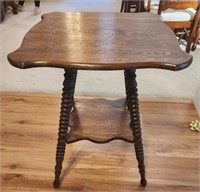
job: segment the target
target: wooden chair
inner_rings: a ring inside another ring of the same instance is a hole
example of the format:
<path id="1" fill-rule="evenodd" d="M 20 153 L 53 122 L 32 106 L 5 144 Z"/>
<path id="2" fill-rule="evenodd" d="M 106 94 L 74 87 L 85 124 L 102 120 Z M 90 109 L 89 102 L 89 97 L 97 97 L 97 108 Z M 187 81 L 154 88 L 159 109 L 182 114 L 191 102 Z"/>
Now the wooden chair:
<path id="1" fill-rule="evenodd" d="M 1 12 L 0 17 L 0 22 L 3 22 L 5 20 L 6 14 L 10 7 L 11 11 L 12 9 L 13 14 L 17 14 L 18 13 L 17 6 L 14 1 L 0 1 L 0 14 Z"/>
<path id="2" fill-rule="evenodd" d="M 193 51 L 197 48 L 197 44 L 200 44 L 200 26 L 198 26 L 198 29 L 195 37 L 194 42 L 191 49 Z M 200 25 L 200 24 L 199 23 L 199 25 Z"/>
<path id="3" fill-rule="evenodd" d="M 122 0 L 121 8 L 120 12 L 143 12 L 147 11 L 145 7 L 145 0 Z"/>
<path id="4" fill-rule="evenodd" d="M 167 24 L 176 34 L 179 38 L 179 43 L 184 35 L 186 35 L 186 40 L 188 36 L 188 29 L 190 29 L 191 25 L 198 7 L 198 0 L 175 0 L 177 1 L 171 0 L 160 0 L 158 10 L 158 14 L 161 15 L 161 20 Z"/>
<path id="5" fill-rule="evenodd" d="M 190 50 L 194 51 L 196 49 L 198 42 L 198 41 L 200 38 L 200 2 L 197 10 L 197 11 L 195 15 L 195 17 L 191 25 L 190 30 L 189 36 L 186 47 L 186 52 L 188 52 L 189 54 Z"/>

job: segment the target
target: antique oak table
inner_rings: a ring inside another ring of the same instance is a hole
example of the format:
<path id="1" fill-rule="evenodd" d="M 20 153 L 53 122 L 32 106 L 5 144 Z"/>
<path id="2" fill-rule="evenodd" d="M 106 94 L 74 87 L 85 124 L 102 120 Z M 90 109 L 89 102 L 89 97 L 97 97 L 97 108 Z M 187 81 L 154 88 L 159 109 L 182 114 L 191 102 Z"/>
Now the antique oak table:
<path id="1" fill-rule="evenodd" d="M 147 182 L 145 176 L 144 156 L 141 131 L 139 107 L 135 69 L 150 68 L 157 68 L 175 71 L 181 70 L 189 66 L 192 61 L 192 56 L 184 52 L 180 49 L 174 34 L 165 24 L 161 22 L 159 15 L 148 13 L 137 13 L 133 14 L 127 13 L 68 13 L 55 12 L 44 14 L 41 21 L 32 28 L 25 36 L 20 48 L 8 55 L 9 62 L 14 66 L 23 69 L 35 67 L 47 67 L 62 68 L 65 70 L 61 106 L 56 157 L 55 175 L 54 188 L 60 186 L 60 177 L 65 151 L 66 144 L 86 139 L 98 143 L 105 143 L 115 139 L 120 139 L 134 144 L 137 161 L 141 178 L 141 185 L 146 186 Z M 112 100 L 100 99 L 89 101 L 85 99 L 81 100 L 74 99 L 74 95 L 77 72 L 79 70 L 124 70 L 126 96 L 124 100 L 120 99 L 115 101 Z"/>

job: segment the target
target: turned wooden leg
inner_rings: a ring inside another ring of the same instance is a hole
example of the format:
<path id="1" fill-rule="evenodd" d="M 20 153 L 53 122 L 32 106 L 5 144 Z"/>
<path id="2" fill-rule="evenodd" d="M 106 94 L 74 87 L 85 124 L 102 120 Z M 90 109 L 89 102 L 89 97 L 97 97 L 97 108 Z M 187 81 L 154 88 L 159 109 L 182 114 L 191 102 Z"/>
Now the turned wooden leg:
<path id="1" fill-rule="evenodd" d="M 56 155 L 55 177 L 55 179 L 53 184 L 55 188 L 56 188 L 60 186 L 60 176 L 62 168 L 62 163 L 64 159 L 65 149 L 66 145 L 66 141 L 69 124 L 70 113 L 72 109 L 74 102 L 74 94 L 76 79 L 77 71 L 75 70 L 65 70 L 63 86 L 63 90 L 61 102 L 61 108 L 59 125 L 58 138 L 57 148 Z"/>
<path id="2" fill-rule="evenodd" d="M 126 91 L 127 97 L 128 109 L 130 112 L 131 123 L 130 124 L 131 127 L 133 132 L 134 142 L 136 157 L 138 162 L 138 166 L 141 178 L 141 180 L 140 182 L 142 186 L 146 186 L 147 184 L 147 182 L 145 176 L 145 175 L 144 154 L 142 140 L 142 136 L 140 120 L 139 105 L 137 89 L 137 85 L 136 78 L 135 70 L 125 70 L 124 75 L 125 73 L 125 79 Z"/>
<path id="3" fill-rule="evenodd" d="M 128 81 L 126 73 L 126 71 L 124 71 L 124 75 L 125 85 L 126 99 L 126 106 L 129 111 L 128 102 L 128 86 L 127 88 L 128 84 Z"/>

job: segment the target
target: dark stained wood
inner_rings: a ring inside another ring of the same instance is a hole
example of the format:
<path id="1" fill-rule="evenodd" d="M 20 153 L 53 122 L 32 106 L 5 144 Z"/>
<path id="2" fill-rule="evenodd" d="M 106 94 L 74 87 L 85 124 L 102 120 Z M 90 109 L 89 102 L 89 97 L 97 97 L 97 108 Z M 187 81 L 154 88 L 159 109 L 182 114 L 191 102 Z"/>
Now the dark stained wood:
<path id="1" fill-rule="evenodd" d="M 140 111 L 142 115 L 143 133 L 143 141 L 145 148 L 145 158 L 148 182 L 148 186 L 145 189 L 138 184 L 138 173 L 137 162 L 133 153 L 133 145 L 122 141 L 113 141 L 107 144 L 99 145 L 86 141 L 79 142 L 68 145 L 67 152 L 63 165 L 62 185 L 59 190 L 52 189 L 52 184 L 55 159 L 54 157 L 57 134 L 57 129 L 59 118 L 60 96 L 37 94 L 2 93 L 0 110 L 1 116 L 1 191 L 4 192 L 64 192 L 68 191 L 73 192 L 81 191 L 94 192 L 136 192 L 140 191 L 151 192 L 200 192 L 199 176 L 200 172 L 199 165 L 200 160 L 199 151 L 199 133 L 190 130 L 189 123 L 194 120 L 199 118 L 192 103 L 184 103 L 178 100 L 175 102 L 157 102 L 153 101 L 149 102 L 145 101 L 140 102 Z M 80 99 L 95 99 L 87 97 L 77 98 Z M 110 100 L 118 98 L 106 98 Z"/>
<path id="2" fill-rule="evenodd" d="M 5 19 L 7 11 L 10 9 L 12 10 L 13 14 L 18 14 L 18 8 L 17 4 L 13 1 L 9 0 L 10 1 L 6 0 L 6 1 L 1 0 L 0 3 L 0 22 L 3 22 Z"/>
<path id="3" fill-rule="evenodd" d="M 121 7 L 121 8 L 120 12 L 136 12 L 134 13 L 140 12 L 144 12 L 146 11 L 145 6 L 144 0 L 122 0 Z"/>
<path id="4" fill-rule="evenodd" d="M 70 118 L 70 113 L 72 109 L 74 101 L 74 94 L 76 81 L 77 71 L 75 70 L 65 70 L 64 78 L 65 77 L 63 84 L 64 85 L 63 90 L 61 104 L 60 120 L 59 123 L 58 140 L 56 154 L 56 158 L 55 175 L 55 179 L 53 184 L 55 188 L 59 187 L 60 185 L 60 176 L 62 168 L 62 164 L 64 159 L 66 143 L 67 135 L 69 126 L 71 125 L 69 124 Z"/>
<path id="5" fill-rule="evenodd" d="M 143 145 L 142 140 L 142 135 L 140 118 L 139 105 L 138 94 L 136 78 L 136 70 L 125 70 L 124 73 L 125 79 L 126 95 L 127 103 L 127 107 L 130 113 L 130 120 L 131 118 L 130 126 L 132 130 L 134 139 L 135 152 L 138 163 L 139 172 L 140 172 L 141 179 L 140 181 L 141 185 L 145 187 L 147 185 L 147 181 L 145 175 L 144 155 Z"/>
<path id="6" fill-rule="evenodd" d="M 57 13 L 43 14 L 43 20 L 33 27 L 29 33 L 25 37 L 20 48 L 14 52 L 8 55 L 8 59 L 12 65 L 20 68 L 41 67 L 56 67 L 65 69 L 61 106 L 57 146 L 54 187 L 56 188 L 60 186 L 60 178 L 67 140 L 68 131 L 70 127 L 70 117 L 74 101 L 74 95 L 76 80 L 77 70 L 81 69 L 90 70 L 124 70 L 125 76 L 126 104 L 130 114 L 130 125 L 134 139 L 135 152 L 138 163 L 142 186 L 146 186 L 147 182 L 145 176 L 144 156 L 142 138 L 136 77 L 135 72 L 137 68 L 159 68 L 173 70 L 180 70 L 189 66 L 192 61 L 192 57 L 181 50 L 176 42 L 176 38 L 172 31 L 163 24 L 155 14 L 145 13 L 135 14 L 134 17 L 130 14 L 124 13 Z M 106 139 L 110 141 L 117 138 Z"/>
<path id="7" fill-rule="evenodd" d="M 43 15 L 43 19 L 30 30 L 25 37 L 20 48 L 14 52 L 8 55 L 8 60 L 13 66 L 21 68 L 40 67 L 53 67 L 74 69 L 97 70 L 114 70 L 138 68 L 159 68 L 173 70 L 179 70 L 188 67 L 192 61 L 192 57 L 180 49 L 175 36 L 169 28 L 163 24 L 158 15 L 150 13 L 138 13 L 134 14 L 126 13 L 63 13 L 56 12 Z"/>
<path id="8" fill-rule="evenodd" d="M 197 46 L 198 40 L 200 37 L 200 1 L 195 15 L 192 23 L 190 29 L 189 34 L 189 38 L 187 39 L 186 52 L 188 52 L 189 54 L 190 50 L 194 51 L 195 50 Z"/>
<path id="9" fill-rule="evenodd" d="M 119 101 L 113 102 L 106 102 L 102 106 L 102 102 L 100 102 L 99 107 L 95 105 L 94 101 L 88 103 L 88 108 L 84 111 L 83 118 L 79 112 L 79 107 L 78 109 L 74 100 L 74 95 L 76 80 L 77 70 L 71 70 L 65 69 L 61 107 L 59 127 L 57 148 L 56 155 L 55 178 L 53 185 L 56 188 L 60 186 L 60 177 L 62 169 L 62 165 L 64 158 L 65 153 L 66 143 L 70 143 L 86 139 L 93 142 L 98 143 L 104 143 L 109 142 L 116 139 L 120 139 L 125 141 L 132 142 L 134 141 L 135 151 L 136 157 L 138 162 L 138 166 L 141 178 L 140 182 L 142 186 L 146 187 L 147 183 L 145 176 L 144 154 L 143 149 L 141 128 L 139 108 L 136 77 L 135 69 L 131 70 L 125 70 L 124 74 L 125 78 L 126 100 L 122 102 L 127 108 L 130 114 L 130 122 L 131 132 L 130 132 L 128 124 L 122 123 L 123 119 L 121 118 L 122 112 L 119 113 L 119 107 L 124 110 L 124 106 Z M 116 122 L 111 121 L 110 112 L 104 109 L 110 109 L 110 104 L 114 106 L 114 115 L 111 116 L 114 117 Z M 88 121 L 84 117 L 85 115 L 90 117 L 94 122 L 88 126 Z M 95 118 L 98 114 L 99 118 L 97 119 L 92 118 L 91 113 Z M 92 110 L 88 110 L 91 104 Z M 101 111 L 95 111 L 101 107 Z M 72 110 L 74 104 L 74 113 Z M 106 124 L 106 121 L 111 122 Z M 108 106 L 104 107 L 106 103 Z M 99 101 L 95 102 L 99 104 Z M 128 129 L 125 131 L 122 129 Z M 100 117 L 100 121 L 98 120 Z M 108 124 L 112 123 L 112 125 Z"/>
<path id="10" fill-rule="evenodd" d="M 191 50 L 194 51 L 196 50 L 198 44 L 200 44 L 200 26 L 198 26 L 196 34 L 193 42 Z"/>
<path id="11" fill-rule="evenodd" d="M 70 129 L 67 135 L 67 143 L 75 142 L 81 140 L 88 140 L 97 143 L 104 143 L 108 142 L 112 140 L 118 139 L 133 143 L 132 129 L 129 127 L 130 121 L 129 112 L 126 107 L 126 100 L 124 99 L 112 100 L 100 98 L 94 99 L 75 99 L 75 104 L 72 112 L 71 113 Z"/>

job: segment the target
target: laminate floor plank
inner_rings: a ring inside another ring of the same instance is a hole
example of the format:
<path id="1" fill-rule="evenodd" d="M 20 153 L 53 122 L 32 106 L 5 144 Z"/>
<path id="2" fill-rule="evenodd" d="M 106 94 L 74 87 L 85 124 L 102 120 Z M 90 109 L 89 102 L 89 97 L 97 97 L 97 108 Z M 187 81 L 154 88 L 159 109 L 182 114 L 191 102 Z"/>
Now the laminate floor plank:
<path id="1" fill-rule="evenodd" d="M 140 109 L 142 120 L 143 138 L 148 185 L 145 189 L 139 185 L 139 176 L 133 144 L 122 141 L 115 141 L 105 144 L 95 144 L 88 141 L 82 141 L 67 145 L 66 150 L 65 159 L 63 163 L 62 183 L 59 189 L 54 189 L 52 184 L 54 179 L 55 156 L 60 106 L 60 97 L 52 95 L 43 95 L 8 93 L 1 93 L 1 192 L 53 192 L 57 191 L 62 192 L 66 191 L 109 192 L 120 192 L 138 191 L 153 192 L 200 192 L 200 137 L 199 133 L 190 130 L 189 123 L 199 117 L 192 103 L 160 102 L 148 102 L 144 101 L 140 102 Z"/>

